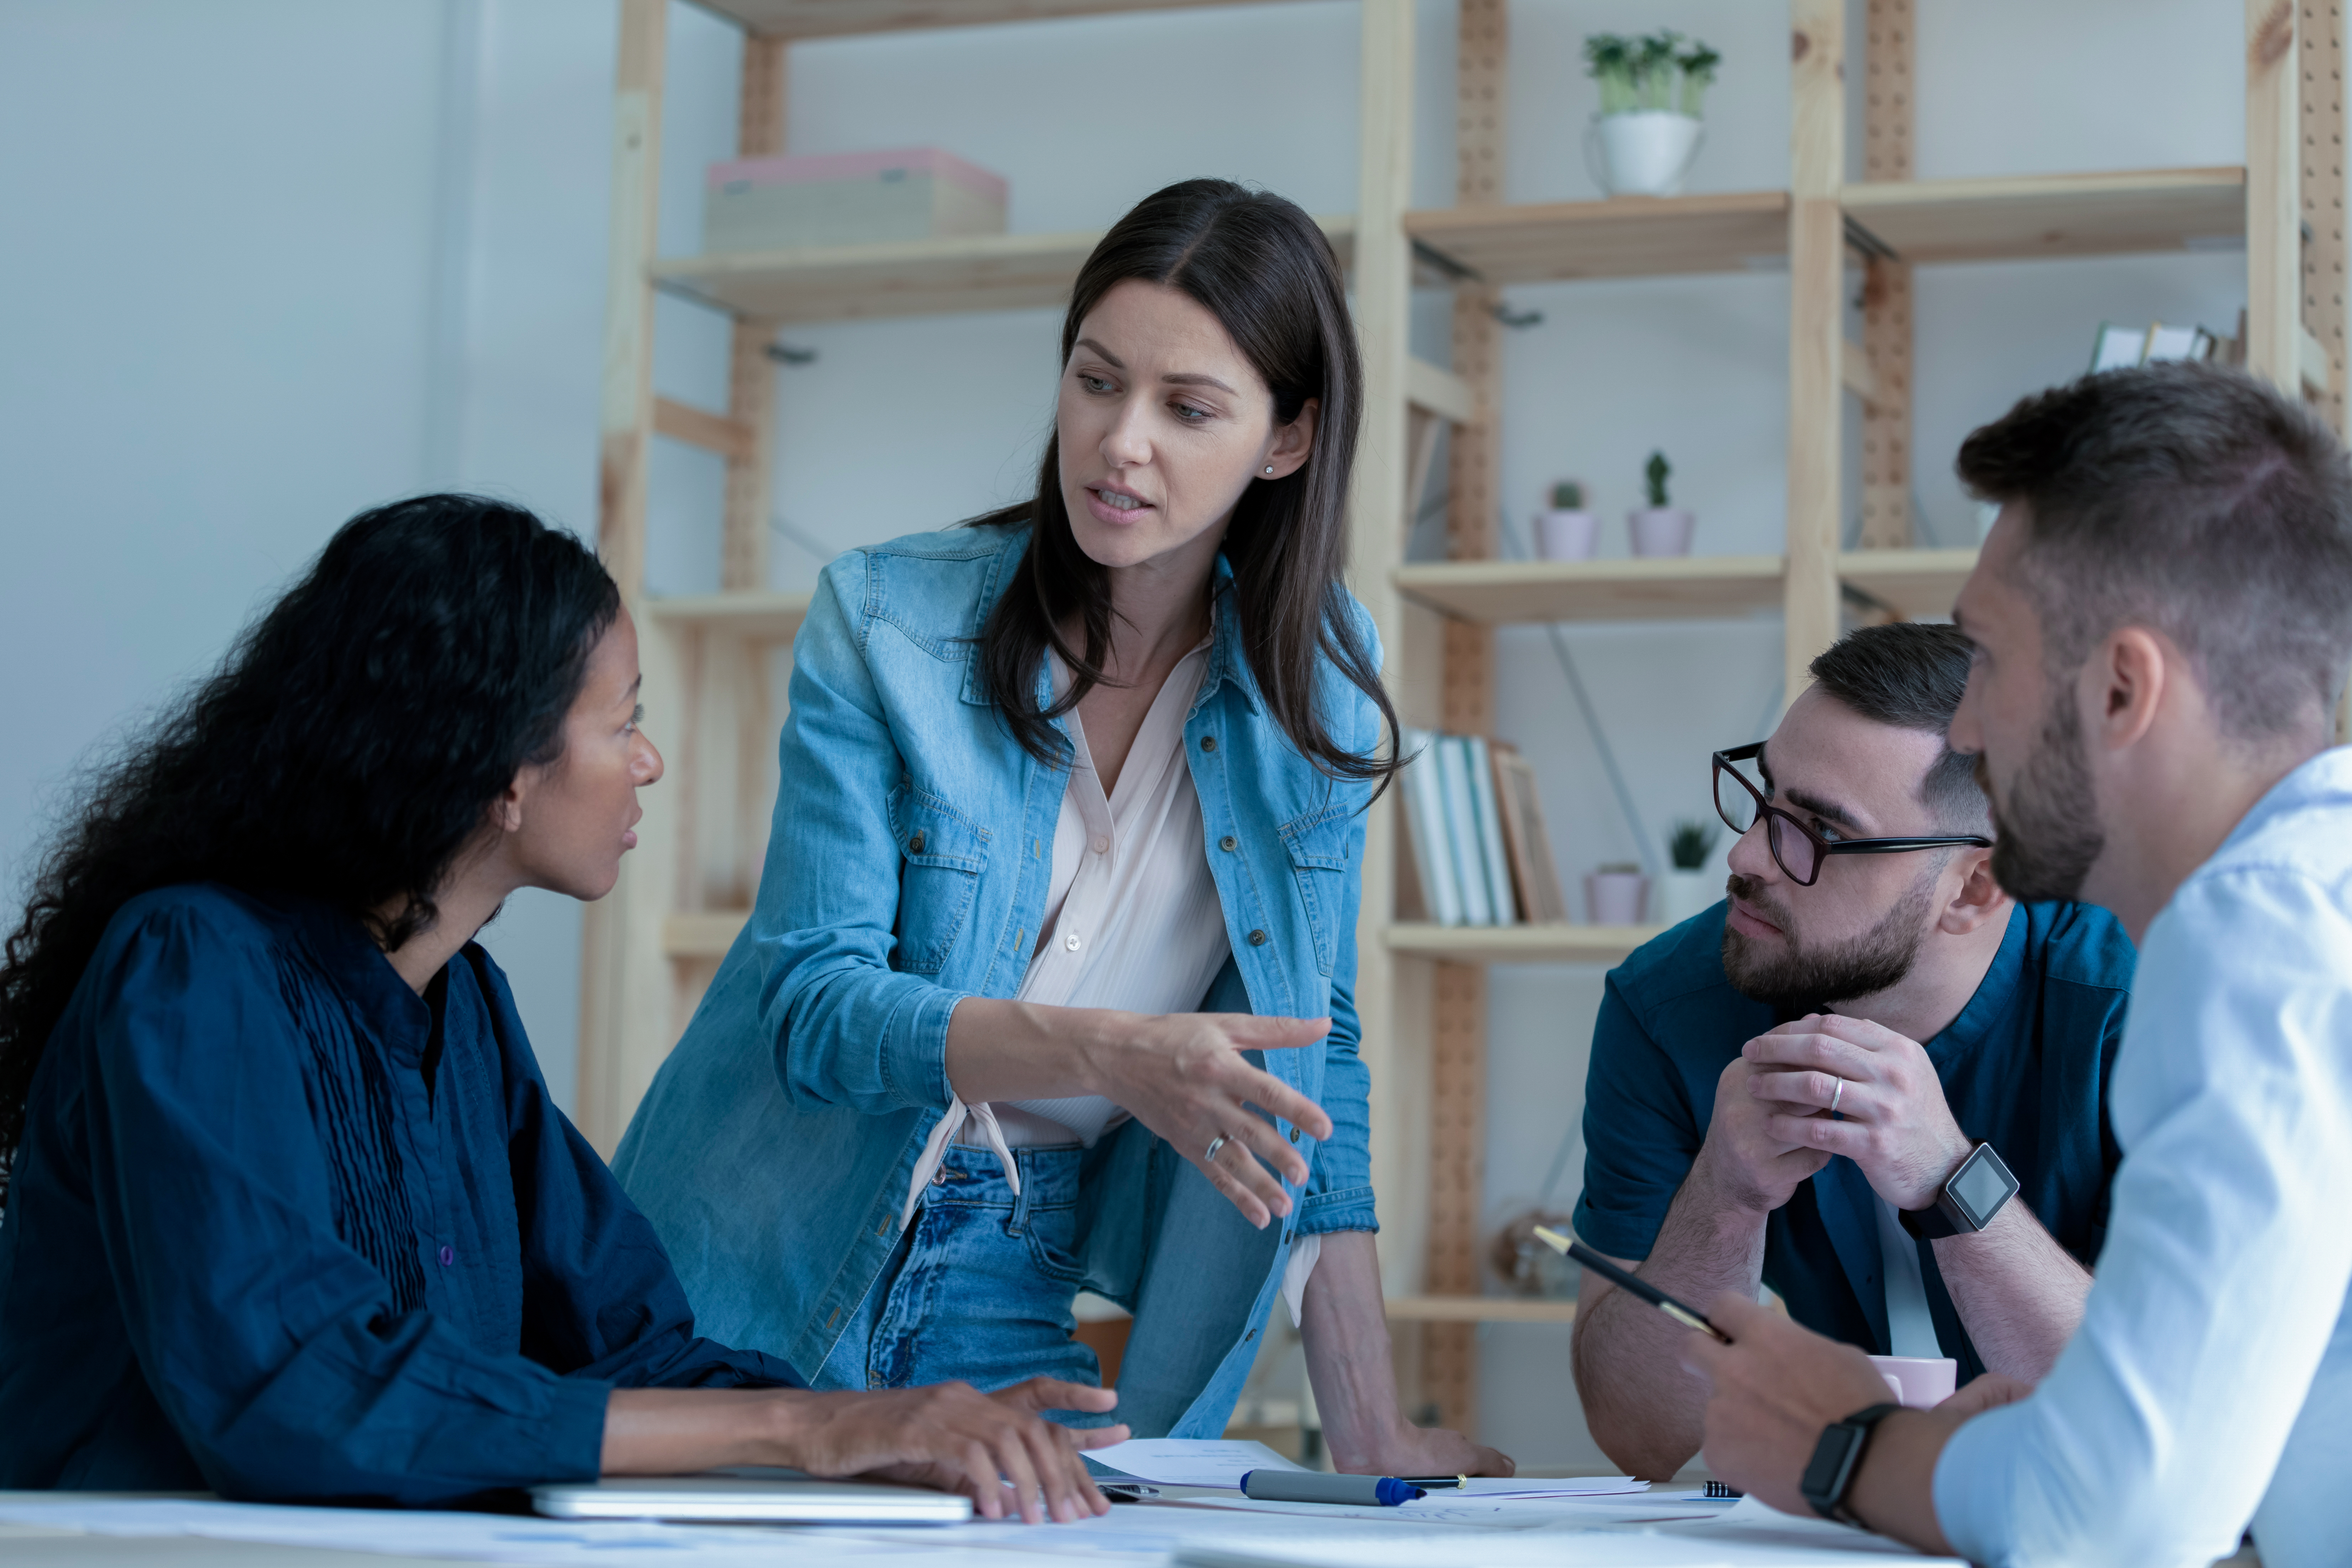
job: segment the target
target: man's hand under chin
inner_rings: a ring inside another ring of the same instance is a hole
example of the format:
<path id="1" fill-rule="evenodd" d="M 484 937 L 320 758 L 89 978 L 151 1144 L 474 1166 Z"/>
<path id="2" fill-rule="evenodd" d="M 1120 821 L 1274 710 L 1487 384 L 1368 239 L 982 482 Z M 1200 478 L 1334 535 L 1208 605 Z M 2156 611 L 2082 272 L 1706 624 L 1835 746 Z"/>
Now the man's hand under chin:
<path id="1" fill-rule="evenodd" d="M 1727 1345 L 1694 1331 L 1685 1341 L 1684 1363 L 1710 1384 L 1702 1456 L 1714 1477 L 1783 1511 L 1812 1518 L 1799 1484 L 1825 1427 L 1894 1397 L 1888 1384 L 1862 1351 L 1824 1338 L 1752 1301 L 1726 1293 L 1706 1309 L 1710 1320 L 1732 1340 Z M 1957 1406 L 1897 1414 L 1878 1424 L 1847 1504 L 1870 1528 L 1930 1552 L 1949 1551 L 1933 1511 L 1932 1479 L 1936 1455 L 1973 1408 Z M 2003 1380 L 2005 1394 L 2022 1387 Z"/>
<path id="2" fill-rule="evenodd" d="M 1931 1207 L 1944 1184 L 1974 1146 L 1954 1121 L 1935 1068 L 1921 1045 L 1873 1021 L 1833 1015 L 1817 1015 L 1785 1024 L 1747 1043 L 1742 1055 L 1755 1068 L 1749 1093 L 1771 1105 L 1765 1135 L 1853 1159 L 1877 1193 L 1902 1210 Z"/>

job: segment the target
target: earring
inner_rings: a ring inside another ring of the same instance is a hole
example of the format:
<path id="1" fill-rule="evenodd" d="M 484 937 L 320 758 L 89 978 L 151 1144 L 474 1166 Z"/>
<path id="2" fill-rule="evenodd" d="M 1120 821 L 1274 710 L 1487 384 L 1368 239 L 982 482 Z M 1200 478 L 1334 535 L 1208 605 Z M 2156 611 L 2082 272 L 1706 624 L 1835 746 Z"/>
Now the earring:
<path id="1" fill-rule="evenodd" d="M 1270 476 L 1275 472 L 1274 466 L 1269 464 L 1265 468 L 1265 473 Z"/>

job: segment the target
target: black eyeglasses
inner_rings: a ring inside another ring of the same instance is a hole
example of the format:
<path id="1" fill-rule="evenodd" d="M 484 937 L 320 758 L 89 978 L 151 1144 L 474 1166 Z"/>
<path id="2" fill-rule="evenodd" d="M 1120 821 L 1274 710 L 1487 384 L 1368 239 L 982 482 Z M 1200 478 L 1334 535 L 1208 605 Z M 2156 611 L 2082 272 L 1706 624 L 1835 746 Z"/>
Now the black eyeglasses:
<path id="1" fill-rule="evenodd" d="M 1845 854 L 1885 854 L 1959 847 L 1990 847 L 1991 839 L 1979 836 L 1898 837 L 1828 840 L 1787 810 L 1772 805 L 1762 792 L 1733 765 L 1760 757 L 1764 745 L 1757 743 L 1712 753 L 1713 794 L 1719 816 L 1734 832 L 1744 836 L 1760 818 L 1768 824 L 1768 842 L 1773 859 L 1794 884 L 1809 887 L 1815 883 L 1824 857 Z"/>

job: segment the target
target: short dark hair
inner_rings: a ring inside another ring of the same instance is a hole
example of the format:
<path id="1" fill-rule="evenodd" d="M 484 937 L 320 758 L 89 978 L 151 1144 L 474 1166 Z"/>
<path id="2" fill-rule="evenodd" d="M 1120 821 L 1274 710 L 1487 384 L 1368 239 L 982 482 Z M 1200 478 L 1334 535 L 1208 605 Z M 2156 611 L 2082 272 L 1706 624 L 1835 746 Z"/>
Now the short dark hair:
<path id="1" fill-rule="evenodd" d="M 1895 727 L 1946 737 L 1969 677 L 1970 644 L 1957 627 L 1945 624 L 1899 623 L 1861 627 L 1846 635 L 1811 662 L 1810 673 L 1825 693 L 1864 718 Z M 1989 807 L 1974 773 L 1975 756 L 1954 752 L 1948 742 L 1922 781 L 1919 795 L 1940 825 L 1972 829 L 1989 819 Z"/>
<path id="2" fill-rule="evenodd" d="M 2201 363 L 2179 363 L 2096 374 L 2029 398 L 1964 441 L 1956 466 L 1960 479 L 1982 500 L 2023 503 L 2026 542 L 2012 576 L 2038 610 L 2050 671 L 2071 677 L 2098 641 L 2121 625 L 2141 624 L 2171 638 L 2193 661 L 2225 734 L 2253 742 L 2294 734 L 2326 719 L 2352 655 L 2352 472 L 2339 441 L 2305 404 L 2245 374 Z"/>

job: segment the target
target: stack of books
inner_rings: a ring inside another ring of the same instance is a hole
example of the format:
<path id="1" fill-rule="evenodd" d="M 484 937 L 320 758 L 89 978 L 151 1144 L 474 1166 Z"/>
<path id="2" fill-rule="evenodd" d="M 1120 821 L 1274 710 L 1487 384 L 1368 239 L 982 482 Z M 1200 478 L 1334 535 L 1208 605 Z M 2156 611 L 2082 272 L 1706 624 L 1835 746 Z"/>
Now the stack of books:
<path id="1" fill-rule="evenodd" d="M 1444 735 L 1407 728 L 1402 734 L 1407 763 L 1401 784 L 1411 853 L 1401 858 L 1405 871 L 1399 914 L 1449 926 L 1560 922 L 1568 919 L 1562 888 L 1545 826 L 1532 767 L 1510 745 L 1478 736 Z"/>
<path id="2" fill-rule="evenodd" d="M 2145 328 L 2102 321 L 2096 337 L 2090 369 L 2092 373 L 2175 360 L 2194 360 L 2230 363 L 2242 363 L 2242 339 L 2224 339 L 2199 326 L 2172 326 L 2154 321 Z"/>

